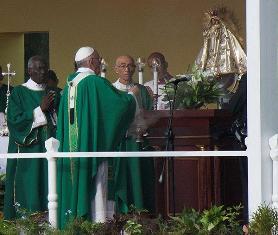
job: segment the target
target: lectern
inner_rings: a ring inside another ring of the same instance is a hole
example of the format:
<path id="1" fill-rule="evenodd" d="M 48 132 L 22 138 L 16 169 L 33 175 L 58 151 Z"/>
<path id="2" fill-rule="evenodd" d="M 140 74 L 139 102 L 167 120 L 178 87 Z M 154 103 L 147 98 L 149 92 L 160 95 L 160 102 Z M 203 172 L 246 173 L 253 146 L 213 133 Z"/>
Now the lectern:
<path id="1" fill-rule="evenodd" d="M 174 158 L 174 177 L 175 193 L 174 198 L 176 207 L 175 210 L 177 214 L 185 208 L 194 208 L 197 210 L 202 210 L 216 204 L 235 205 L 243 201 L 242 190 L 243 185 L 241 181 L 241 157 L 212 157 Z M 175 136 L 175 150 L 216 150 L 235 150 L 236 143 L 232 135 L 229 134 L 232 120 L 230 113 L 224 110 L 218 110 L 208 109 L 206 110 L 178 110 L 174 112 L 173 129 Z M 165 216 L 171 215 L 173 211 L 172 204 L 172 185 L 170 161 L 158 157 L 155 161 L 156 212 Z M 148 130 L 148 141 L 150 145 L 159 150 L 164 151 L 166 140 L 165 133 L 167 126 L 169 111 L 148 111 L 144 114 L 147 119 L 154 119 L 153 123 Z M 158 182 L 161 175 L 163 164 L 165 164 L 162 183 Z"/>

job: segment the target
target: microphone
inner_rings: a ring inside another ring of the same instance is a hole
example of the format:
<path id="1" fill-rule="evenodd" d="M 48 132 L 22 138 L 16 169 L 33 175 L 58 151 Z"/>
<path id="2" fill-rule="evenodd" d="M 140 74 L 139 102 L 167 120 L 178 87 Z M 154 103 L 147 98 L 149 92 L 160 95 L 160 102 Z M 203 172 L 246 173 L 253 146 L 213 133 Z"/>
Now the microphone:
<path id="1" fill-rule="evenodd" d="M 181 82 L 187 82 L 191 80 L 191 78 L 192 80 L 191 75 L 183 75 L 178 78 L 172 81 L 170 81 L 166 84 L 172 84 L 176 85 Z"/>

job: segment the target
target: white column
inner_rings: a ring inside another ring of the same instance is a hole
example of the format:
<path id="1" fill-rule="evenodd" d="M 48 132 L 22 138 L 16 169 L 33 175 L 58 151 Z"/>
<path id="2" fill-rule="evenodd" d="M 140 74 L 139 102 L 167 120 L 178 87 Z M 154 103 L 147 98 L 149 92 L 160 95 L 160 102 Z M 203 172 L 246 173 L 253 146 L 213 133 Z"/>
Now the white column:
<path id="1" fill-rule="evenodd" d="M 270 203 L 272 192 L 272 163 L 269 157 L 269 152 L 268 139 L 276 133 L 278 129 L 278 106 L 274 104 L 278 99 L 278 76 L 277 66 L 278 62 L 277 55 L 277 48 L 278 38 L 277 34 L 278 10 L 278 0 L 246 0 L 247 40 L 247 50 L 248 80 L 247 84 L 248 90 L 247 94 L 248 106 L 248 177 L 249 211 L 249 217 L 253 213 L 262 202 Z"/>
<path id="2" fill-rule="evenodd" d="M 276 134 L 269 139 L 269 144 L 271 149 L 270 151 L 270 155 L 273 161 L 273 176 L 272 181 L 273 179 L 272 188 L 272 204 L 274 208 L 278 209 L 278 134 Z"/>
<path id="3" fill-rule="evenodd" d="M 55 152 L 58 152 L 59 144 L 60 144 L 58 140 L 54 138 L 50 138 L 45 142 L 45 146 L 48 153 L 53 153 L 53 156 L 47 158 L 48 162 L 48 200 L 49 218 L 49 222 L 53 228 L 57 228 L 57 218 L 58 198 L 56 185 L 57 171 Z"/>

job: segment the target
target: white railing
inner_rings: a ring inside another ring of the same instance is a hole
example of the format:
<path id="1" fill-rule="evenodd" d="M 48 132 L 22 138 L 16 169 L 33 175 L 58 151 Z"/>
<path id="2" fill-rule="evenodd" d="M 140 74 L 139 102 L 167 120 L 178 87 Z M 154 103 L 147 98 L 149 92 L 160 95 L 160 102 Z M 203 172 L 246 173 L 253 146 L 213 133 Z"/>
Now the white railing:
<path id="1" fill-rule="evenodd" d="M 270 156 L 273 161 L 273 170 L 272 189 L 272 206 L 277 209 L 278 209 L 278 181 L 277 183 L 278 177 L 278 134 L 276 134 L 269 139 L 270 151 Z"/>
<path id="2" fill-rule="evenodd" d="M 58 197 L 56 189 L 56 162 L 57 158 L 66 157 L 125 157 L 166 157 L 164 158 L 173 157 L 209 157 L 213 156 L 222 157 L 227 156 L 247 156 L 247 151 L 166 151 L 154 151 L 132 152 L 58 152 L 59 145 L 59 141 L 54 138 L 49 138 L 45 143 L 47 151 L 46 153 L 36 153 L 36 158 L 47 158 L 48 162 L 48 191 L 49 189 L 48 198 L 49 220 L 51 225 L 55 228 L 57 228 L 57 211 L 58 203 L 57 201 Z M 8 153 L 6 154 L 0 154 L 0 158 L 34 158 L 34 153 Z"/>

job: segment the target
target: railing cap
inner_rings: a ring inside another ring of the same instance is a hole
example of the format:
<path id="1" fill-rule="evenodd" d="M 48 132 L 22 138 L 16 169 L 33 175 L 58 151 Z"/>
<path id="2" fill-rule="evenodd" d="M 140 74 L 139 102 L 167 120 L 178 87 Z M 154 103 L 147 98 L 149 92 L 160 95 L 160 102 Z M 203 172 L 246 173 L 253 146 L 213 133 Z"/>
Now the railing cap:
<path id="1" fill-rule="evenodd" d="M 49 152 L 58 152 L 59 147 L 60 143 L 59 140 L 56 139 L 52 137 L 50 138 L 49 139 L 45 141 L 45 147 L 48 153 Z"/>

